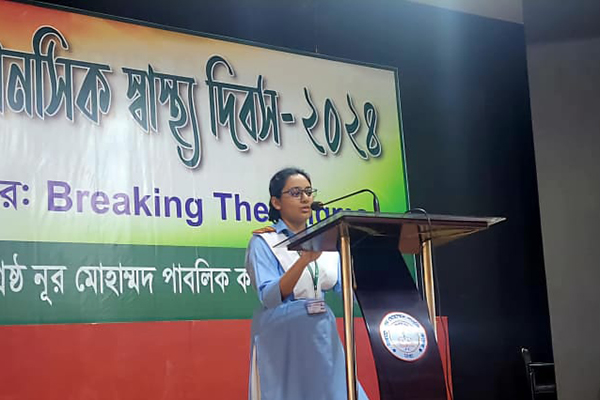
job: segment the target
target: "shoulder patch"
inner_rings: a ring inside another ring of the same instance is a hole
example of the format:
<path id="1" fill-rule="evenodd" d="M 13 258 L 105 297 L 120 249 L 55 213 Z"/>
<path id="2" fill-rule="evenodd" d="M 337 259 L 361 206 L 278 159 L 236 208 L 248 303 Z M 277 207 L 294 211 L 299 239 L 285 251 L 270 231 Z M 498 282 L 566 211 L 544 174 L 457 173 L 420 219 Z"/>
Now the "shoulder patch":
<path id="1" fill-rule="evenodd" d="M 252 232 L 254 234 L 260 234 L 265 233 L 276 232 L 276 230 L 274 227 L 270 226 L 266 227 L 265 227 L 257 229 Z"/>

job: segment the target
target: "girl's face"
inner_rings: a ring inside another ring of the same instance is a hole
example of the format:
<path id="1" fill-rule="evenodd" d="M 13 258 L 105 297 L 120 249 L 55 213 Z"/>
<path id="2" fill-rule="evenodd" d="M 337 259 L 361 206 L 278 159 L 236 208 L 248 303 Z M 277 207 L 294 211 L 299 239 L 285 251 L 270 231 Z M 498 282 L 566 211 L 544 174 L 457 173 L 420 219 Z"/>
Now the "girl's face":
<path id="1" fill-rule="evenodd" d="M 304 190 L 311 189 L 311 185 L 306 176 L 299 174 L 289 176 L 279 198 L 273 196 L 271 199 L 274 208 L 280 211 L 282 219 L 289 225 L 297 226 L 304 225 L 311 215 L 311 205 L 313 201 L 313 195 L 307 196 Z M 299 196 L 293 196 L 299 192 Z"/>

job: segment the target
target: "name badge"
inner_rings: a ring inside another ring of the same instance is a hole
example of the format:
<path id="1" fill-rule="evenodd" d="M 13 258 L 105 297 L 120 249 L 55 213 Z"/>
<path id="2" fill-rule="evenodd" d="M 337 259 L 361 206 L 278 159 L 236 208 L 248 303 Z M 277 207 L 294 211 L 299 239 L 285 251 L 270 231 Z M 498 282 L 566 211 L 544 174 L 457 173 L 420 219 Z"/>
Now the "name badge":
<path id="1" fill-rule="evenodd" d="M 326 310 L 325 301 L 321 299 L 312 299 L 314 300 L 308 300 L 306 303 L 306 307 L 308 315 L 324 313 Z"/>

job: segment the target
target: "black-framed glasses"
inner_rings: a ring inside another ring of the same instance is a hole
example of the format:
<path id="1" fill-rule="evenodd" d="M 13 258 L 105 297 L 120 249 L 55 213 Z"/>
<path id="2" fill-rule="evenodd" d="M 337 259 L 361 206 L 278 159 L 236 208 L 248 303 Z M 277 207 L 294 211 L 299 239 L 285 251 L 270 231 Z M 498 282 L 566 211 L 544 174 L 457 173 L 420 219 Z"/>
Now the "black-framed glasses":
<path id="1" fill-rule="evenodd" d="M 297 187 L 293 187 L 286 191 L 283 191 L 282 194 L 289 194 L 291 197 L 296 198 L 300 198 L 302 193 L 303 193 L 308 197 L 315 196 L 317 191 L 318 190 L 310 187 L 304 188 Z"/>

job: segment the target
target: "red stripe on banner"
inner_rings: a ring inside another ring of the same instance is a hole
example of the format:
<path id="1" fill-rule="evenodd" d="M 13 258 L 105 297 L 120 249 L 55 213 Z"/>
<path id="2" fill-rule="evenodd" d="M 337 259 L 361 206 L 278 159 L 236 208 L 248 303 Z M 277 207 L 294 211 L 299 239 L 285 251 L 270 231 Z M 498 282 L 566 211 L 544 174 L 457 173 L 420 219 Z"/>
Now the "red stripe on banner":
<path id="1" fill-rule="evenodd" d="M 28 400 L 40 398 L 47 400 L 102 400 L 163 399 L 167 400 L 200 399 L 247 399 L 250 320 L 209 320 L 203 321 L 153 322 L 90 324 L 0 326 L 0 400 Z M 371 399 L 379 399 L 374 363 L 367 338 L 367 333 L 362 320 L 356 319 L 357 358 L 359 379 Z M 338 319 L 338 328 L 341 332 L 342 323 Z"/>

